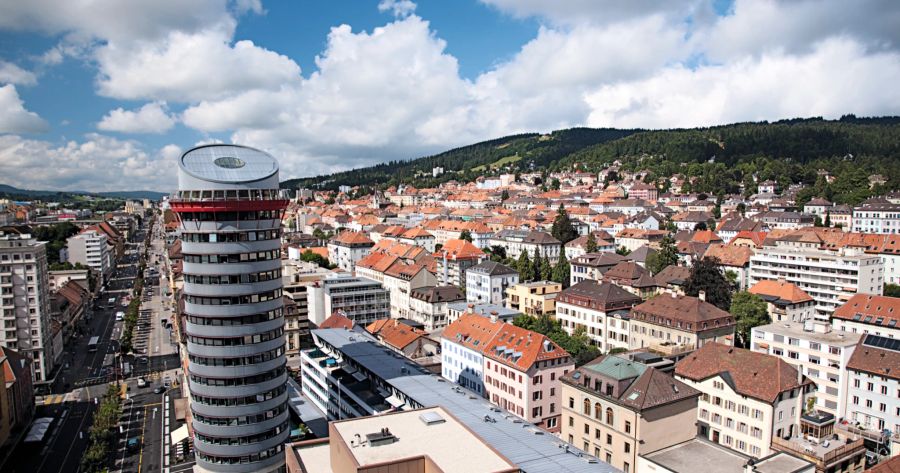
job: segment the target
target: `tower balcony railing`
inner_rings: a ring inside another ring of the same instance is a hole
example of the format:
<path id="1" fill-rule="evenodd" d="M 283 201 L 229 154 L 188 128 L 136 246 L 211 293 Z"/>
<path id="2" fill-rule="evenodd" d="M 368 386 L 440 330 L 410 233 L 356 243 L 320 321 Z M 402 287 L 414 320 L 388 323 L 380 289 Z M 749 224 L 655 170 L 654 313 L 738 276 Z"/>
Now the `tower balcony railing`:
<path id="1" fill-rule="evenodd" d="M 250 201 L 273 200 L 287 200 L 282 197 L 279 189 L 232 189 L 228 190 L 185 190 L 177 191 L 171 201 L 178 202 L 203 202 L 226 201 Z"/>

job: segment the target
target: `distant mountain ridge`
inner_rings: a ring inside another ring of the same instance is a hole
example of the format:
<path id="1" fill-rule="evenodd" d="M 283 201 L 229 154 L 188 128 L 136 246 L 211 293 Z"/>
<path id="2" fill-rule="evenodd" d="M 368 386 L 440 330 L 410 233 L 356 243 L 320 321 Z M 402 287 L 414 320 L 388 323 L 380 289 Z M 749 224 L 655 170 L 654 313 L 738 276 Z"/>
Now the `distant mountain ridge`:
<path id="1" fill-rule="evenodd" d="M 438 154 L 405 161 L 394 161 L 332 174 L 287 180 L 281 183 L 282 188 L 299 188 L 336 189 L 341 185 L 386 186 L 408 183 L 424 186 L 434 186 L 452 179 L 468 183 L 482 174 L 510 169 L 520 172 L 535 170 L 559 171 L 573 169 L 576 164 L 587 171 L 596 171 L 617 159 L 626 158 L 640 161 L 644 155 L 673 164 L 721 162 L 731 166 L 761 157 L 791 162 L 829 165 L 829 160 L 854 155 L 867 157 L 866 167 L 882 170 L 900 181 L 900 170 L 891 161 L 900 162 L 900 117 L 892 116 L 865 118 L 847 115 L 838 120 L 825 120 L 820 117 L 788 119 L 774 122 L 750 122 L 707 127 L 663 130 L 571 128 L 546 134 L 530 133 L 507 136 L 453 149 Z M 443 167 L 445 173 L 436 177 L 432 176 L 432 168 Z M 870 166 L 872 159 L 880 162 Z"/>
<path id="2" fill-rule="evenodd" d="M 0 196 L 4 196 L 8 198 L 34 198 L 68 196 L 90 196 L 100 198 L 110 198 L 128 200 L 141 200 L 143 199 L 158 200 L 169 194 L 161 192 L 144 190 L 136 191 L 89 192 L 85 191 L 62 191 L 21 189 L 16 187 L 4 184 L 0 184 Z"/>

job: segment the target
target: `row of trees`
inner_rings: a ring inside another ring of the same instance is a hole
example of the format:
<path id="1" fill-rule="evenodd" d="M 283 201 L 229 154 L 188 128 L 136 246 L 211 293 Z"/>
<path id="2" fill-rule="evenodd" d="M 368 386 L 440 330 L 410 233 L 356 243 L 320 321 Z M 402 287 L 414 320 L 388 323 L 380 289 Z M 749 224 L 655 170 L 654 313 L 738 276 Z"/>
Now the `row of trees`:
<path id="1" fill-rule="evenodd" d="M 122 413 L 121 401 L 118 384 L 110 384 L 100 403 L 93 417 L 93 423 L 89 431 L 90 443 L 82 458 L 81 471 L 89 473 L 108 471 L 107 464 L 110 454 L 114 451 L 116 436 L 114 430 L 118 423 Z"/>
<path id="2" fill-rule="evenodd" d="M 559 321 L 547 314 L 532 316 L 523 314 L 516 317 L 513 321 L 513 325 L 545 335 L 573 356 L 576 366 L 580 366 L 596 358 L 601 354 L 598 348 L 593 345 L 583 326 L 576 328 L 571 336 L 562 329 Z"/>

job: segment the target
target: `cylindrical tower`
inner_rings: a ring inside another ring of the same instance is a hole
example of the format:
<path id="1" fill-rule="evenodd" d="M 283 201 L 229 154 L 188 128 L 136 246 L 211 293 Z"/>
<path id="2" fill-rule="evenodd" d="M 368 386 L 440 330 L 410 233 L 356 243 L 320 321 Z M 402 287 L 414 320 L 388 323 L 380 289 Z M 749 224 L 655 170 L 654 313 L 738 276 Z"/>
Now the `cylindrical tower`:
<path id="1" fill-rule="evenodd" d="M 191 402 L 194 447 L 196 454 L 196 471 L 270 473 L 284 470 L 284 445 L 290 435 L 286 385 L 286 370 L 280 248 L 281 218 L 288 201 L 279 196 L 278 164 L 273 157 L 256 149 L 233 145 L 214 144 L 197 147 L 184 153 L 179 162 L 178 193 L 170 203 L 181 224 L 184 284 L 184 330 L 187 342 L 188 364 L 188 386 Z"/>

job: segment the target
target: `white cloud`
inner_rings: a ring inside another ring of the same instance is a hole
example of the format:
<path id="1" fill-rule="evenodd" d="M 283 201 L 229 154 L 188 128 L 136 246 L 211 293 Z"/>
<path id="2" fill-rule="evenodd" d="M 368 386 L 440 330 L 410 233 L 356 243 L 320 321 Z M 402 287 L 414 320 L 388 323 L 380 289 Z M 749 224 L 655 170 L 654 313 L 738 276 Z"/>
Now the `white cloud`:
<path id="1" fill-rule="evenodd" d="M 382 12 L 391 11 L 394 16 L 398 18 L 404 18 L 414 13 L 417 6 L 415 3 L 410 0 L 381 0 L 378 6 L 378 10 Z"/>
<path id="2" fill-rule="evenodd" d="M 0 60 L 0 83 L 24 85 L 33 85 L 37 83 L 37 79 L 34 73 L 27 71 L 12 63 Z"/>
<path id="3" fill-rule="evenodd" d="M 771 120 L 793 117 L 821 116 L 835 118 L 847 113 L 862 115 L 896 114 L 900 107 L 900 91 L 895 85 L 900 74 L 900 55 L 891 51 L 866 55 L 864 46 L 852 40 L 837 38 L 818 43 L 808 55 L 796 56 L 781 52 L 762 55 L 758 58 L 745 58 L 725 65 L 700 67 L 694 70 L 681 66 L 667 68 L 645 80 L 603 86 L 586 98 L 593 110 L 587 122 L 588 126 L 643 127 L 660 128 L 706 126 L 742 121 Z"/>
<path id="4" fill-rule="evenodd" d="M 20 98 L 14 85 L 10 84 L 0 87 L 0 133 L 39 133 L 47 130 L 48 126 L 46 122 L 35 113 L 25 109 L 23 101 Z"/>
<path id="5" fill-rule="evenodd" d="M 709 2 L 702 0 L 671 0 L 661 2 L 657 0 L 558 0 L 554 1 L 538 0 L 481 0 L 482 2 L 519 18 L 536 17 L 563 25 L 573 25 L 591 23 L 597 25 L 611 24 L 638 19 L 659 14 L 676 17 L 680 20 L 689 15 L 702 15 L 705 19 L 710 14 Z"/>
<path id="6" fill-rule="evenodd" d="M 119 108 L 110 111 L 98 124 L 98 129 L 105 131 L 112 131 L 128 133 L 162 133 L 171 129 L 176 123 L 175 118 L 167 113 L 166 103 L 162 102 L 151 102 L 134 111 L 126 110 Z"/>
<path id="7" fill-rule="evenodd" d="M 259 89 L 276 90 L 283 84 L 299 77 L 300 67 L 287 57 L 256 46 L 251 41 L 243 40 L 230 45 L 230 33 L 212 29 L 193 33 L 173 32 L 157 42 L 143 42 L 125 47 L 112 43 L 98 49 L 96 53 L 100 71 L 98 88 L 101 95 L 122 99 L 145 99 L 189 102 L 220 98 L 246 90 Z"/>
<path id="8" fill-rule="evenodd" d="M 121 140 L 98 134 L 88 134 L 83 141 L 69 141 L 57 146 L 47 141 L 26 139 L 16 135 L 0 135 L 0 173 L 4 183 L 22 188 L 98 191 L 129 190 L 174 190 L 176 179 L 174 162 L 171 158 L 173 148 L 167 146 L 156 153 L 148 153 L 135 141 Z"/>

